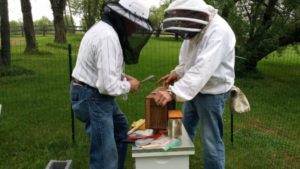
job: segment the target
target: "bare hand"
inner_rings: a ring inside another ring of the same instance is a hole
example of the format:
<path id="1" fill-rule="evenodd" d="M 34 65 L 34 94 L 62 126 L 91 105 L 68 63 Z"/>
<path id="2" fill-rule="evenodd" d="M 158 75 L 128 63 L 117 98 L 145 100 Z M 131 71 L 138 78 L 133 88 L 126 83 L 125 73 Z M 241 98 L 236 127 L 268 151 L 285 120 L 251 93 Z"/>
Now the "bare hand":
<path id="1" fill-rule="evenodd" d="M 154 97 L 154 100 L 157 105 L 164 106 L 169 102 L 172 101 L 172 97 L 171 96 L 168 92 L 169 91 L 157 91 L 157 92 Z"/>
<path id="2" fill-rule="evenodd" d="M 166 87 L 173 84 L 174 82 L 178 80 L 178 76 L 175 71 L 172 71 L 171 73 L 164 76 L 158 81 L 158 83 L 163 82 L 163 86 Z"/>
<path id="3" fill-rule="evenodd" d="M 126 74 L 125 76 L 128 81 L 135 79 L 134 77 Z"/>
<path id="4" fill-rule="evenodd" d="M 135 78 L 129 75 L 126 75 L 126 78 L 127 80 L 130 84 L 130 92 L 135 92 L 139 89 L 140 83 L 140 81 L 139 81 Z"/>

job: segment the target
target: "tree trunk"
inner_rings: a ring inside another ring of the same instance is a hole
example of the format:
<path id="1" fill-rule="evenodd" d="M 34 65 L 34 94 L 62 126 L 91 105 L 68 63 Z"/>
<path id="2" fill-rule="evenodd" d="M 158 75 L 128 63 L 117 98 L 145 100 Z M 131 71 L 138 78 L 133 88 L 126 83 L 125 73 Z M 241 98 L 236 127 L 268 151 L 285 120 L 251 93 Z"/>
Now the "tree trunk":
<path id="1" fill-rule="evenodd" d="M 256 71 L 257 67 L 257 65 L 259 61 L 257 58 L 253 57 L 248 57 L 248 60 L 244 61 L 244 71 L 247 72 L 252 72 Z"/>
<path id="2" fill-rule="evenodd" d="M 11 64 L 11 60 L 10 43 L 10 35 L 9 20 L 8 9 L 8 5 L 7 0 L 0 0 L 0 7 L 1 31 L 1 48 L 2 46 L 1 53 L 0 62 L 0 66 L 3 65 L 9 66 Z"/>
<path id="3" fill-rule="evenodd" d="M 66 30 L 64 22 L 64 20 L 63 16 L 66 4 L 66 0 L 50 0 L 51 4 L 51 7 L 53 11 L 54 20 L 55 36 L 55 42 L 58 43 L 65 43 L 66 41 Z"/>
<path id="4" fill-rule="evenodd" d="M 91 0 L 87 0 L 87 20 L 86 21 L 88 29 L 94 24 L 94 20 L 92 16 L 92 12 L 91 8 L 92 4 L 91 5 Z"/>
<path id="5" fill-rule="evenodd" d="M 263 25 L 267 26 L 269 28 L 272 24 L 272 16 L 276 9 L 275 6 L 277 4 L 278 0 L 269 0 L 268 4 L 265 11 L 263 18 Z"/>
<path id="6" fill-rule="evenodd" d="M 272 48 L 271 46 L 267 47 L 261 42 L 262 39 L 266 39 L 268 37 L 265 37 L 269 29 L 272 24 L 272 18 L 275 10 L 275 6 L 278 1 L 279 0 L 269 0 L 269 1 L 263 15 L 259 16 L 258 12 L 253 14 L 253 17 L 250 34 L 247 45 L 247 51 L 249 52 L 247 57 L 247 61 L 245 61 L 244 67 L 247 71 L 251 71 L 256 70 L 257 65 L 259 61 L 269 54 L 271 52 L 277 49 L 277 45 L 273 44 Z M 263 3 L 258 3 L 256 7 L 256 9 L 260 7 Z M 262 22 L 259 26 L 257 20 L 262 20 Z M 263 19 L 258 19 L 261 18 Z"/>
<path id="7" fill-rule="evenodd" d="M 36 42 L 35 33 L 32 16 L 31 9 L 31 5 L 29 0 L 21 0 L 21 5 L 23 17 L 23 23 L 25 35 L 26 42 L 26 46 L 25 53 L 30 53 L 36 51 L 37 51 L 37 47 Z"/>
<path id="8" fill-rule="evenodd" d="M 84 4 L 85 6 L 86 11 L 85 15 L 86 23 L 88 29 L 94 25 L 96 21 L 96 18 L 99 17 L 98 8 L 100 8 L 100 4 L 99 0 L 85 0 Z"/>
<path id="9" fill-rule="evenodd" d="M 71 8 L 70 4 L 70 0 L 67 0 L 69 11 L 70 15 L 70 19 L 72 27 L 71 33 L 75 33 L 75 26 L 74 22 Z"/>
<path id="10" fill-rule="evenodd" d="M 160 37 L 161 29 L 157 29 L 155 33 L 157 39 L 158 38 Z"/>

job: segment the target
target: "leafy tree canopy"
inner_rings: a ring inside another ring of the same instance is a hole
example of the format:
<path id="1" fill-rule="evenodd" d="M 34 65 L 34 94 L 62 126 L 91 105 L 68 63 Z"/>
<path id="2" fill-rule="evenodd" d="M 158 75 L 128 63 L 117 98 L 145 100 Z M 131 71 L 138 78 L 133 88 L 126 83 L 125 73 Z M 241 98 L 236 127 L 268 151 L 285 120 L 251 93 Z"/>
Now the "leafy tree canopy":
<path id="1" fill-rule="evenodd" d="M 34 25 L 40 27 L 48 26 L 52 26 L 53 24 L 53 23 L 48 17 L 44 16 L 41 17 L 41 18 L 35 21 L 34 20 Z"/>

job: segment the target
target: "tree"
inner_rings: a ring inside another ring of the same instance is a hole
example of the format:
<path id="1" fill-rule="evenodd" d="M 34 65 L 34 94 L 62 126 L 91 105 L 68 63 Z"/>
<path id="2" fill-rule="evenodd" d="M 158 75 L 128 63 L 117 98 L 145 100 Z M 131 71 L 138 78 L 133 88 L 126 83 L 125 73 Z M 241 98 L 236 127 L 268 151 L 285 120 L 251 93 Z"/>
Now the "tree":
<path id="1" fill-rule="evenodd" d="M 236 52 L 238 56 L 246 57 L 246 60 L 238 60 L 237 71 L 241 72 L 250 71 L 255 71 L 258 62 L 272 52 L 291 43 L 300 42 L 300 21 L 299 17 L 300 15 L 300 0 L 226 0 L 222 1 L 216 0 L 206 0 L 207 3 L 219 9 L 218 13 L 229 22 L 235 33 L 237 38 Z M 158 28 L 162 19 L 159 9 L 152 9 L 151 17 L 154 22 L 154 27 Z M 170 2 L 170 0 L 166 0 L 164 3 Z"/>
<path id="2" fill-rule="evenodd" d="M 72 17 L 73 16 L 68 15 L 65 13 L 64 17 L 64 21 L 66 24 L 66 31 L 69 33 L 74 33 L 75 31 L 74 32 L 75 28 L 74 21 Z"/>
<path id="3" fill-rule="evenodd" d="M 165 2 L 161 4 L 158 8 L 154 7 L 153 6 L 150 10 L 150 20 L 154 28 L 155 31 L 156 29 L 156 37 L 159 37 L 161 32 L 162 23 L 164 16 L 164 10 L 168 7 L 171 2 L 170 0 L 165 0 L 167 1 L 163 1 Z"/>
<path id="4" fill-rule="evenodd" d="M 34 26 L 35 26 L 37 31 L 40 31 L 36 33 L 42 33 L 43 35 L 44 36 L 45 36 L 47 31 L 51 31 L 51 30 L 53 27 L 53 23 L 50 19 L 45 16 L 42 16 L 41 18 L 35 21 L 34 22 Z"/>
<path id="5" fill-rule="evenodd" d="M 55 40 L 53 40 L 57 43 L 65 43 L 66 41 L 66 30 L 64 22 L 64 18 L 63 16 L 66 4 L 66 0 L 50 0 L 51 6 L 53 12 L 54 20 L 55 36 Z"/>
<path id="6" fill-rule="evenodd" d="M 86 12 L 84 14 L 84 19 L 86 20 L 87 28 L 89 28 L 94 25 L 96 21 L 100 19 L 101 5 L 101 1 L 97 0 L 84 0 L 84 7 Z"/>
<path id="7" fill-rule="evenodd" d="M 0 0 L 0 17 L 1 23 L 0 21 L 1 27 L 1 47 L 2 47 L 1 51 L 0 66 L 4 65 L 6 66 L 10 66 L 11 62 L 11 58 L 10 43 L 10 33 L 9 20 L 8 9 L 8 5 L 7 0 Z"/>
<path id="8" fill-rule="evenodd" d="M 69 15 L 67 15 L 66 9 L 65 12 L 65 22 L 67 23 L 68 31 L 70 27 L 72 28 L 70 32 L 73 33 L 75 32 L 75 26 L 73 18 L 72 9 L 71 10 L 70 0 L 67 0 L 67 2 L 68 6 L 67 4 L 69 11 Z"/>
<path id="9" fill-rule="evenodd" d="M 70 2 L 70 8 L 74 9 L 73 10 L 73 14 L 82 16 L 82 20 L 81 23 L 84 23 L 87 28 L 87 29 L 94 25 L 95 22 L 100 19 L 100 14 L 102 9 L 103 3 L 104 5 L 104 0 L 69 0 Z M 84 26 L 83 24 L 82 26 Z"/>
<path id="10" fill-rule="evenodd" d="M 13 20 L 9 22 L 10 28 L 10 33 L 12 34 L 16 33 L 16 34 L 20 31 L 22 31 L 23 27 L 23 22 L 21 21 L 17 21 Z"/>
<path id="11" fill-rule="evenodd" d="M 156 37 L 160 37 L 159 36 L 161 32 L 161 28 L 162 20 L 164 15 L 164 11 L 162 7 L 162 6 L 158 8 L 152 7 L 150 10 L 150 20 L 152 24 L 156 34 Z"/>
<path id="12" fill-rule="evenodd" d="M 287 45 L 295 42 L 299 42 L 299 38 L 300 22 L 299 18 L 300 4 L 299 0 L 247 0 L 227 0 L 221 2 L 217 0 L 210 0 L 206 1 L 222 11 L 218 12 L 229 22 L 237 36 L 237 42 L 236 51 L 237 55 L 247 59 L 238 63 L 237 67 L 238 71 L 244 72 L 251 71 L 255 71 L 258 62 L 272 52 Z"/>
<path id="13" fill-rule="evenodd" d="M 27 53 L 31 53 L 38 50 L 36 42 L 35 33 L 32 16 L 31 9 L 31 7 L 30 0 L 21 0 L 21 5 L 23 17 L 23 24 L 25 36 L 26 42 L 26 47 L 24 52 Z"/>
<path id="14" fill-rule="evenodd" d="M 53 26 L 53 22 L 47 17 L 46 16 L 42 16 L 41 18 L 35 21 L 34 20 L 34 25 L 38 27 Z"/>

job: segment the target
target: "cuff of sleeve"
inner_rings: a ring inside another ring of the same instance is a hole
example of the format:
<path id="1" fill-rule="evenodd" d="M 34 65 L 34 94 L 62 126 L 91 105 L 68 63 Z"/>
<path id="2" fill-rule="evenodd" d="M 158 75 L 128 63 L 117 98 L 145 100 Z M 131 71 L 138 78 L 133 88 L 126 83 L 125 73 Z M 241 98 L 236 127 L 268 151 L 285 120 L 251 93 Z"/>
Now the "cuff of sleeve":
<path id="1" fill-rule="evenodd" d="M 172 92 L 173 94 L 174 92 L 175 97 L 175 101 L 178 102 L 183 102 L 188 101 L 182 97 L 181 97 L 178 95 L 177 95 L 176 91 L 175 91 L 173 86 L 169 86 L 169 89 L 168 90 Z"/>
<path id="2" fill-rule="evenodd" d="M 180 80 L 181 77 L 182 79 L 183 73 L 180 69 L 179 69 L 176 68 L 172 71 L 170 72 L 175 72 Z"/>
<path id="3" fill-rule="evenodd" d="M 125 89 L 125 93 L 129 93 L 131 88 L 131 86 L 129 82 L 128 81 L 124 81 Z"/>

